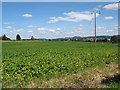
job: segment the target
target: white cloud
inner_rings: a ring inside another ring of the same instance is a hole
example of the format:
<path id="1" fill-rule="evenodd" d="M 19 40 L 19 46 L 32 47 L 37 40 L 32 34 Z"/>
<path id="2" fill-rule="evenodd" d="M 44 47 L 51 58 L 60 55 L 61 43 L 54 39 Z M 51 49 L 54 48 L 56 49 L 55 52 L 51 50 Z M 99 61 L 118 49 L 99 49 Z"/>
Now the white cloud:
<path id="1" fill-rule="evenodd" d="M 102 27 L 100 28 L 101 30 L 97 30 L 97 35 L 117 35 L 118 33 L 118 28 L 115 26 L 108 28 Z M 102 29 L 102 28 L 103 28 L 104 29 Z"/>
<path id="2" fill-rule="evenodd" d="M 99 11 L 101 9 L 97 8 L 94 8 L 94 10 Z"/>
<path id="3" fill-rule="evenodd" d="M 98 5 L 98 8 L 102 7 L 102 5 Z"/>
<path id="4" fill-rule="evenodd" d="M 99 5 L 95 8 L 94 9 L 95 11 L 99 11 L 101 6 L 102 5 Z"/>
<path id="5" fill-rule="evenodd" d="M 86 13 L 87 14 L 92 12 L 89 11 L 85 11 L 80 13 Z"/>
<path id="6" fill-rule="evenodd" d="M 107 17 L 104 17 L 104 19 L 113 19 L 113 17 L 111 16 Z"/>
<path id="7" fill-rule="evenodd" d="M 54 32 L 55 30 L 54 29 L 50 29 L 49 31 Z"/>
<path id="8" fill-rule="evenodd" d="M 60 28 L 56 28 L 56 30 L 62 30 Z"/>
<path id="9" fill-rule="evenodd" d="M 30 28 L 34 28 L 38 26 L 34 25 L 29 25 L 26 27 Z"/>
<path id="10" fill-rule="evenodd" d="M 39 31 L 40 35 L 41 33 L 42 35 L 48 33 L 44 31 L 40 32 Z"/>
<path id="11" fill-rule="evenodd" d="M 10 22 L 5 22 L 2 24 L 10 24 Z"/>
<path id="12" fill-rule="evenodd" d="M 106 5 L 102 8 L 104 8 L 108 10 L 118 10 L 118 3 L 113 3 L 111 4 Z"/>
<path id="13" fill-rule="evenodd" d="M 70 37 L 75 36 L 83 36 L 87 33 L 86 32 L 80 31 L 77 29 L 73 31 L 71 31 L 63 32 L 66 34 L 64 36 Z"/>
<path id="14" fill-rule="evenodd" d="M 105 32 L 112 32 L 114 30 L 108 30 Z"/>
<path id="15" fill-rule="evenodd" d="M 107 28 L 105 27 L 97 27 L 98 30 L 105 30 Z"/>
<path id="16" fill-rule="evenodd" d="M 115 27 L 118 27 L 118 24 L 116 24 Z"/>
<path id="17" fill-rule="evenodd" d="M 87 32 L 82 32 L 82 34 L 85 34 Z"/>
<path id="18" fill-rule="evenodd" d="M 75 33 L 72 31 L 68 32 L 66 32 L 66 34 L 73 35 Z"/>
<path id="19" fill-rule="evenodd" d="M 37 34 L 41 34 L 39 35 L 43 34 L 42 35 L 47 33 L 47 30 L 50 30 L 47 28 L 37 28 L 37 32 L 35 29 L 35 33 Z"/>
<path id="20" fill-rule="evenodd" d="M 80 24 L 79 26 L 83 27 L 88 25 L 84 25 Z"/>
<path id="21" fill-rule="evenodd" d="M 56 19 L 48 21 L 48 23 L 55 23 L 59 21 L 58 19 Z"/>
<path id="22" fill-rule="evenodd" d="M 11 26 L 8 26 L 4 28 L 11 29 L 13 28 Z"/>
<path id="23" fill-rule="evenodd" d="M 50 17 L 50 19 L 56 19 L 56 17 Z"/>
<path id="24" fill-rule="evenodd" d="M 45 31 L 49 29 L 46 28 L 37 28 L 38 31 Z"/>
<path id="25" fill-rule="evenodd" d="M 18 29 L 16 30 L 12 30 L 14 31 L 21 32 L 22 31 L 26 31 L 23 29 Z"/>
<path id="26" fill-rule="evenodd" d="M 25 31 L 24 29 L 15 29 L 11 31 L 8 32 L 15 33 Z"/>
<path id="27" fill-rule="evenodd" d="M 31 33 L 34 31 L 27 31 Z"/>
<path id="28" fill-rule="evenodd" d="M 120 27 L 115 25 L 113 28 L 114 30 L 118 30 Z"/>
<path id="29" fill-rule="evenodd" d="M 91 20 L 92 18 L 93 17 L 89 14 L 82 14 L 79 12 L 72 12 L 68 13 L 63 13 L 69 17 L 60 18 L 62 19 L 61 20 L 69 21 L 73 21 L 77 22 L 83 20 Z"/>
<path id="30" fill-rule="evenodd" d="M 116 25 L 114 25 L 114 29 L 116 29 L 120 30 L 120 25 L 118 24 Z"/>
<path id="31" fill-rule="evenodd" d="M 78 28 L 78 30 L 83 30 L 83 28 Z"/>
<path id="32" fill-rule="evenodd" d="M 75 12 L 63 13 L 63 14 L 67 16 L 65 17 L 53 17 L 49 18 L 53 20 L 48 21 L 48 23 L 55 23 L 61 20 L 62 21 L 69 21 L 78 22 L 84 20 L 89 20 L 87 21 L 93 20 L 91 19 L 95 17 L 88 12 L 90 11 L 87 11 L 83 12 Z M 96 16 L 99 16 L 98 12 Z"/>
<path id="33" fill-rule="evenodd" d="M 32 17 L 32 15 L 30 14 L 24 14 L 21 16 L 28 17 Z"/>
<path id="34" fill-rule="evenodd" d="M 14 22 L 5 22 L 2 24 L 14 24 Z"/>

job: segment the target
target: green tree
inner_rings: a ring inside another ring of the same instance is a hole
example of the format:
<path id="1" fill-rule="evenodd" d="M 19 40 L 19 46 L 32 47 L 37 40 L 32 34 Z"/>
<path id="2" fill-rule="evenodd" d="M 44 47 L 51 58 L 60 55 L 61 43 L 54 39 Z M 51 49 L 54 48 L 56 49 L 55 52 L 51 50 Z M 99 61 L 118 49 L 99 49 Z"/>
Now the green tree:
<path id="1" fill-rule="evenodd" d="M 102 42 L 104 40 L 102 39 L 97 39 L 97 42 Z"/>
<path id="2" fill-rule="evenodd" d="M 6 40 L 6 36 L 5 33 L 2 37 L 2 40 Z"/>
<path id="3" fill-rule="evenodd" d="M 108 39 L 106 38 L 102 41 L 104 42 L 108 42 Z"/>
<path id="4" fill-rule="evenodd" d="M 34 38 L 35 37 L 31 36 L 31 40 L 34 40 Z"/>
<path id="5" fill-rule="evenodd" d="M 114 43 L 120 42 L 120 36 L 112 36 L 111 38 L 111 42 Z"/>
<path id="6" fill-rule="evenodd" d="M 2 40 L 10 40 L 10 38 L 8 38 L 5 34 L 2 36 Z"/>
<path id="7" fill-rule="evenodd" d="M 53 41 L 50 39 L 48 39 L 48 41 Z"/>
<path id="8" fill-rule="evenodd" d="M 19 34 L 17 34 L 16 39 L 17 40 L 21 40 L 21 38 Z"/>

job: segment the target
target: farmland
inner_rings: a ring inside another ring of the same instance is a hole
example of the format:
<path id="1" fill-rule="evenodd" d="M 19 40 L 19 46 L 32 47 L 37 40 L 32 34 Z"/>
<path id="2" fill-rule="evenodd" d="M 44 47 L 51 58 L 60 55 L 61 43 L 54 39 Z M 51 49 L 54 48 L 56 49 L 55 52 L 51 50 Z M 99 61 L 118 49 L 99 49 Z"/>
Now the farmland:
<path id="1" fill-rule="evenodd" d="M 3 68 L 2 73 L 3 77 L 2 82 L 3 84 L 1 85 L 5 88 L 11 87 L 13 88 L 17 87 L 20 88 L 19 83 L 25 83 L 23 87 L 25 87 L 30 84 L 29 83 L 30 81 L 35 82 L 39 81 L 39 83 L 42 83 L 42 81 L 47 80 L 47 81 L 52 79 L 54 78 L 58 78 L 58 79 L 66 75 L 69 75 L 76 74 L 87 69 L 92 68 L 106 64 L 108 64 L 108 65 L 113 63 L 118 64 L 118 44 L 106 43 L 97 43 L 97 47 L 94 47 L 94 43 L 92 42 L 81 42 L 75 41 L 77 42 L 67 41 L 41 41 L 21 42 L 14 42 L 10 41 L 12 42 L 2 42 L 2 64 Z"/>

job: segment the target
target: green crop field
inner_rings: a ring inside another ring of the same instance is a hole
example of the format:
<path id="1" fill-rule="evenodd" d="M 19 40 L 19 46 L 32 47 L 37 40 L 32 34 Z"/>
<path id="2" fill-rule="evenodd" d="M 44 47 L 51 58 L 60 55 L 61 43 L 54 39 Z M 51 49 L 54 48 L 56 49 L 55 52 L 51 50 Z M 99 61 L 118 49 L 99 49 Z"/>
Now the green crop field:
<path id="1" fill-rule="evenodd" d="M 118 44 L 106 43 L 97 43 L 97 47 L 94 47 L 94 43 L 92 42 L 81 42 L 75 41 L 77 42 L 67 41 L 40 41 L 22 42 L 14 42 L 10 41 L 12 42 L 2 42 L 2 67 L 3 65 L 2 74 L 2 84 L 3 88 L 10 87 L 19 87 L 20 89 L 19 82 L 24 83 L 22 82 L 26 82 L 25 86 L 26 85 L 30 84 L 27 82 L 32 81 L 39 80 L 42 84 L 42 80 L 49 80 L 53 78 L 58 78 L 63 76 L 61 75 L 71 74 L 75 74 L 87 68 L 95 67 L 103 64 L 119 63 L 117 62 L 118 58 Z"/>

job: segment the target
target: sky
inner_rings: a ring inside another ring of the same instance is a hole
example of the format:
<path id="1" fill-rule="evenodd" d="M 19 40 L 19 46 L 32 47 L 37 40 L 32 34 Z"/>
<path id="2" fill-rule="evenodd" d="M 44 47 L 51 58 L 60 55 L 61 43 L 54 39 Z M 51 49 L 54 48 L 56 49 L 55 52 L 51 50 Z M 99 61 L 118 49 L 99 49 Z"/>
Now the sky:
<path id="1" fill-rule="evenodd" d="M 116 2 L 3 2 L 2 5 L 2 34 L 7 34 L 5 35 L 11 38 L 11 39 L 15 39 L 16 35 L 19 34 L 20 34 L 21 38 L 24 39 L 30 39 L 32 35 L 35 38 L 46 38 L 48 39 L 69 37 L 78 36 L 84 37 L 89 36 L 94 36 L 94 14 L 90 14 L 96 12 L 97 26 L 97 36 L 104 35 L 117 35 L 118 33 L 118 3 Z"/>
<path id="2" fill-rule="evenodd" d="M 119 2 L 119 0 L 2 0 L 2 2 Z"/>

